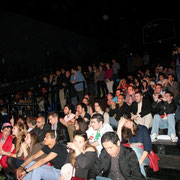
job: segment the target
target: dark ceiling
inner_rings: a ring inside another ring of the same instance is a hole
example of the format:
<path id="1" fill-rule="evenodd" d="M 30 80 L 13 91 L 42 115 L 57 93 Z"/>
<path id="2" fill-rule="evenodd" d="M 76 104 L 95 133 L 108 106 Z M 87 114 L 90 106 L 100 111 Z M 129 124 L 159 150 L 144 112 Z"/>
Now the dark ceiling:
<path id="1" fill-rule="evenodd" d="M 62 1 L 58 0 L 48 1 L 37 0 L 15 1 L 5 0 L 7 1 L 0 2 L 0 9 L 4 11 L 8 11 L 13 12 L 20 14 L 52 24 L 87 36 L 92 37 L 98 38 L 106 36 L 114 37 L 121 36 L 121 32 L 125 30 L 131 33 L 135 33 L 141 31 L 142 27 L 148 22 L 154 19 L 159 18 L 176 18 L 176 6 L 170 4 L 166 5 L 165 3 L 162 5 L 158 6 L 147 1 L 143 4 L 132 3 L 131 1 L 110 1 L 104 0 L 90 1 L 68 0 Z"/>

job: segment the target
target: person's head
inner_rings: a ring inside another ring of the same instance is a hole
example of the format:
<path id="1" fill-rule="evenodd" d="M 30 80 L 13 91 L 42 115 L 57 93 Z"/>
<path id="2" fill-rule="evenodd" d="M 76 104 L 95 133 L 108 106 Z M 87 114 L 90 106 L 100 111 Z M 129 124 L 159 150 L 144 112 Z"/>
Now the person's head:
<path id="1" fill-rule="evenodd" d="M 70 71 L 67 70 L 65 73 L 66 78 L 70 77 L 71 74 Z"/>
<path id="2" fill-rule="evenodd" d="M 70 114 L 74 112 L 74 105 L 70 104 L 68 104 L 64 106 L 64 113 L 65 115 Z"/>
<path id="3" fill-rule="evenodd" d="M 20 123 L 16 123 L 13 127 L 12 132 L 12 136 L 13 134 L 16 138 L 20 138 L 27 134 L 27 129 L 25 124 L 18 122 Z"/>
<path id="4" fill-rule="evenodd" d="M 102 102 L 103 104 L 103 102 L 99 100 L 96 100 L 94 103 L 94 108 L 95 112 L 98 112 L 96 113 L 103 111 L 104 111 L 103 108 Z"/>
<path id="5" fill-rule="evenodd" d="M 87 105 L 81 102 L 82 103 L 78 103 L 76 109 L 76 110 L 78 113 L 80 115 L 87 112 Z"/>
<path id="6" fill-rule="evenodd" d="M 89 105 L 89 99 L 84 97 L 82 100 L 83 103 L 87 105 Z"/>
<path id="7" fill-rule="evenodd" d="M 116 94 L 117 98 L 120 94 L 124 94 L 123 93 L 122 89 L 118 88 L 117 90 L 116 88 Z"/>
<path id="8" fill-rule="evenodd" d="M 134 94 L 135 90 L 134 86 L 130 85 L 129 85 L 127 89 L 127 93 L 130 95 Z"/>
<path id="9" fill-rule="evenodd" d="M 65 69 L 63 68 L 61 68 L 61 73 L 64 74 L 65 73 Z"/>
<path id="10" fill-rule="evenodd" d="M 104 118 L 102 114 L 96 113 L 91 117 L 90 123 L 93 129 L 96 130 L 100 130 L 102 127 L 104 122 Z"/>
<path id="11" fill-rule="evenodd" d="M 46 122 L 45 117 L 41 116 L 37 118 L 36 121 L 36 125 L 38 128 L 43 129 L 44 126 Z"/>
<path id="12" fill-rule="evenodd" d="M 17 121 L 15 122 L 19 123 L 23 123 L 24 125 L 24 117 L 20 115 L 17 117 Z"/>
<path id="13" fill-rule="evenodd" d="M 44 145 L 47 145 L 48 146 L 55 143 L 56 141 L 55 131 L 53 130 L 49 131 L 48 131 L 45 136 L 44 141 L 43 140 Z"/>
<path id="14" fill-rule="evenodd" d="M 107 95 L 107 100 L 112 100 L 113 98 L 113 93 L 109 92 Z"/>
<path id="15" fill-rule="evenodd" d="M 103 135 L 101 139 L 101 142 L 104 148 L 108 154 L 112 157 L 116 157 L 120 151 L 120 141 L 118 136 L 116 132 L 107 132 L 104 134 Z"/>
<path id="16" fill-rule="evenodd" d="M 108 70 L 110 68 L 110 64 L 108 63 L 105 64 L 105 65 Z"/>
<path id="17" fill-rule="evenodd" d="M 39 143 L 39 139 L 37 135 L 34 133 L 27 133 L 26 137 L 25 138 L 25 142 L 28 146 L 29 148 L 28 147 L 29 153 L 31 153 L 35 145 L 35 144 Z"/>
<path id="18" fill-rule="evenodd" d="M 60 76 L 61 72 L 59 70 L 55 70 L 57 71 L 55 72 L 57 76 Z"/>
<path id="19" fill-rule="evenodd" d="M 166 91 L 164 95 L 164 97 L 168 103 L 171 103 L 174 97 L 174 94 L 172 92 L 168 91 Z"/>
<path id="20" fill-rule="evenodd" d="M 84 150 L 86 145 L 88 142 L 88 138 L 86 132 L 85 132 L 78 130 L 76 131 L 75 129 L 73 136 L 73 142 L 80 151 L 83 151 Z"/>
<path id="21" fill-rule="evenodd" d="M 117 62 L 116 61 L 115 59 L 112 59 L 112 62 L 113 64 Z"/>
<path id="22" fill-rule="evenodd" d="M 3 123 L 1 130 L 3 138 L 6 139 L 7 139 L 7 138 L 11 133 L 12 127 L 10 123 Z"/>
<path id="23" fill-rule="evenodd" d="M 29 129 L 30 128 L 34 128 L 36 125 L 36 118 L 31 116 L 28 116 L 26 119 L 26 123 Z"/>
<path id="24" fill-rule="evenodd" d="M 165 75 L 162 73 L 160 73 L 159 76 L 159 80 L 162 81 L 165 79 Z"/>
<path id="25" fill-rule="evenodd" d="M 162 90 L 162 85 L 160 84 L 156 84 L 154 92 L 156 93 L 154 94 L 160 94 Z"/>
<path id="26" fill-rule="evenodd" d="M 169 82 L 173 82 L 174 80 L 174 76 L 171 74 L 169 74 L 168 77 Z"/>
<path id="27" fill-rule="evenodd" d="M 72 68 L 71 70 L 71 74 L 74 75 L 77 73 L 77 69 L 76 68 Z"/>
<path id="28" fill-rule="evenodd" d="M 138 103 L 142 101 L 143 97 L 143 95 L 141 91 L 137 91 L 135 94 L 135 101 Z"/>
<path id="29" fill-rule="evenodd" d="M 58 114 L 57 113 L 52 111 L 52 113 L 51 111 L 48 115 L 49 123 L 52 125 L 54 125 L 58 123 Z"/>
<path id="30" fill-rule="evenodd" d="M 142 82 L 143 88 L 147 88 L 146 89 L 148 88 L 148 83 L 146 79 L 143 79 Z"/>
<path id="31" fill-rule="evenodd" d="M 74 126 L 75 126 L 75 130 L 79 130 L 84 132 L 88 129 L 88 125 L 87 124 L 83 118 L 79 117 L 80 118 L 75 119 Z"/>
<path id="32" fill-rule="evenodd" d="M 124 103 L 124 96 L 125 95 L 121 94 L 118 96 L 117 103 L 117 104 L 121 104 L 120 105 Z"/>

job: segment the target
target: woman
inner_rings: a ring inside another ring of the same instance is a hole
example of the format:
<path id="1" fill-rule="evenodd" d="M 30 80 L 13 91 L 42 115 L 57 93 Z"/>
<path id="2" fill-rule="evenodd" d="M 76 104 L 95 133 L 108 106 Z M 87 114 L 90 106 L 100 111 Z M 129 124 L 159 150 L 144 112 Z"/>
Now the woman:
<path id="1" fill-rule="evenodd" d="M 83 118 L 80 117 L 76 119 L 75 120 L 74 126 L 75 130 L 79 130 L 83 132 L 86 132 L 87 128 L 88 130 L 88 125 L 87 124 Z"/>
<path id="2" fill-rule="evenodd" d="M 67 162 L 61 169 L 61 175 L 60 180 L 66 180 L 71 179 L 72 176 L 84 179 L 87 179 L 88 172 L 91 165 L 96 161 L 97 157 L 97 153 L 95 148 L 89 144 L 88 140 L 87 135 L 85 132 L 79 131 L 75 131 L 74 134 L 74 138 L 72 144 L 71 142 L 67 144 L 67 146 L 70 150 L 69 156 L 67 158 L 66 162 Z"/>
<path id="3" fill-rule="evenodd" d="M 120 120 L 118 126 L 117 133 L 120 139 L 126 140 L 130 143 L 130 147 L 134 150 L 138 158 L 139 163 L 141 171 L 141 172 L 145 177 L 146 175 L 144 168 L 144 164 L 145 165 L 149 164 L 148 155 L 151 151 L 152 149 L 152 145 L 150 136 L 149 132 L 145 126 L 139 125 L 137 125 L 133 120 L 132 121 L 128 115 L 123 115 L 123 116 Z M 143 144 L 143 149 L 142 147 Z"/>

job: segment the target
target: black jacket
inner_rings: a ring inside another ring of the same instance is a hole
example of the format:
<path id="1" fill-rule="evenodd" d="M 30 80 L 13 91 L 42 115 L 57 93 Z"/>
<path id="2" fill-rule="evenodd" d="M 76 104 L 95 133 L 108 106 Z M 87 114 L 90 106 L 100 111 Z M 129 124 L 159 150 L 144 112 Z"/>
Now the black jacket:
<path id="1" fill-rule="evenodd" d="M 175 113 L 176 110 L 176 106 L 173 100 L 170 104 L 168 102 L 164 101 L 160 101 L 159 103 L 155 102 L 153 102 L 152 106 L 153 110 L 153 114 L 165 115 L 163 114 L 167 113 L 165 114 L 171 114 Z"/>
<path id="2" fill-rule="evenodd" d="M 110 109 L 109 114 L 110 117 L 113 117 L 115 114 L 115 118 L 118 122 L 123 115 L 124 114 L 129 114 L 130 112 L 130 107 L 129 106 L 125 101 L 121 107 L 118 106 L 120 105 L 117 104 L 115 109 Z"/>
<path id="3" fill-rule="evenodd" d="M 38 137 L 40 142 L 42 143 L 44 139 L 47 132 L 51 130 L 50 125 L 49 124 L 45 124 L 43 128 L 43 129 L 38 128 L 37 125 L 33 130 L 32 128 L 31 133 L 35 133 Z"/>
<path id="4" fill-rule="evenodd" d="M 145 180 L 145 178 L 142 174 L 140 170 L 139 163 L 136 155 L 134 151 L 130 148 L 124 147 L 122 144 L 120 148 L 119 159 L 119 166 L 121 174 L 123 175 L 126 180 Z M 111 156 L 107 153 L 105 149 L 103 149 L 98 159 L 89 170 L 88 179 L 91 180 L 95 180 L 96 178 L 96 176 L 101 176 L 108 177 L 109 173 L 110 173 L 111 163 Z"/>
<path id="5" fill-rule="evenodd" d="M 141 112 L 140 113 L 142 119 L 145 115 L 146 115 L 152 112 L 152 103 L 148 100 L 144 98 L 143 97 L 142 104 Z M 138 108 L 138 104 L 135 100 L 131 105 L 130 107 L 130 111 L 135 115 L 137 114 Z"/>

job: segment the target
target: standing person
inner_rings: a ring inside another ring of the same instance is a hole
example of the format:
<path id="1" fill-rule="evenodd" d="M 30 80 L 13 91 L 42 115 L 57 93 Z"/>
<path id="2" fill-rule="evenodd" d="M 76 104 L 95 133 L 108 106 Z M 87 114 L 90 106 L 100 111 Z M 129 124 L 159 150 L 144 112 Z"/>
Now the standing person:
<path id="1" fill-rule="evenodd" d="M 73 142 L 68 143 L 67 146 L 70 151 L 65 164 L 62 168 L 61 171 L 61 175 L 60 180 L 67 180 L 69 177 L 69 180 L 72 176 L 75 177 L 85 179 L 87 179 L 89 169 L 94 163 L 97 159 L 97 155 L 96 148 L 89 144 L 88 140 L 87 135 L 85 132 L 79 131 L 75 131 L 73 139 Z"/>
<path id="2" fill-rule="evenodd" d="M 88 179 L 91 180 L 118 180 L 118 179 L 122 180 L 127 179 L 131 180 L 136 179 L 141 180 L 145 180 L 145 178 L 140 171 L 136 154 L 134 152 L 131 148 L 124 147 L 123 145 L 120 145 L 120 141 L 117 134 L 114 132 L 106 132 L 102 137 L 101 141 L 104 148 L 101 152 L 101 153 L 98 159 L 95 163 L 90 169 Z"/>
<path id="3" fill-rule="evenodd" d="M 180 46 L 175 46 L 177 47 L 173 50 L 172 55 L 173 55 L 175 60 L 176 74 L 178 82 L 180 81 Z"/>
<path id="4" fill-rule="evenodd" d="M 112 64 L 113 74 L 113 78 L 114 84 L 113 89 L 114 93 L 117 88 L 118 84 L 118 82 L 117 81 L 119 77 L 120 64 L 114 59 L 112 59 Z"/>
<path id="5" fill-rule="evenodd" d="M 107 62 L 106 64 L 105 79 L 108 91 L 109 92 L 113 93 L 113 87 L 114 81 L 112 80 L 113 70 L 110 66 L 109 62 L 108 64 Z"/>
<path id="6" fill-rule="evenodd" d="M 105 81 L 105 72 L 103 68 L 104 67 L 100 65 L 97 73 L 97 85 L 98 97 L 105 97 L 107 93 L 107 89 Z"/>
<path id="7" fill-rule="evenodd" d="M 138 158 L 140 168 L 143 175 L 146 176 L 146 171 L 145 173 L 144 165 L 148 165 L 149 164 L 148 155 L 151 151 L 152 149 L 152 145 L 150 135 L 148 130 L 146 127 L 139 124 L 138 126 L 135 122 L 136 121 L 131 120 L 129 116 L 128 115 L 124 115 L 120 120 L 118 126 L 117 133 L 121 141 L 122 139 L 125 140 L 126 140 L 130 143 L 130 147 L 134 150 Z M 143 148 L 139 147 L 143 144 Z"/>
<path id="8" fill-rule="evenodd" d="M 74 84 L 74 87 L 76 91 L 79 102 L 80 100 L 81 102 L 84 95 L 84 92 L 86 88 L 86 82 L 84 77 L 80 71 L 78 71 L 74 68 L 72 68 L 71 71 L 71 83 Z"/>
<path id="9" fill-rule="evenodd" d="M 17 179 L 30 180 L 42 180 L 40 179 L 47 180 L 58 180 L 60 176 L 61 168 L 64 164 L 67 157 L 67 150 L 65 146 L 61 143 L 57 143 L 56 140 L 55 132 L 53 131 L 49 131 L 48 133 L 47 131 L 44 141 L 44 145 L 41 150 L 36 153 L 28 158 L 17 170 Z M 38 161 L 33 161 L 38 158 L 44 154 L 48 155 Z M 49 162 L 53 165 L 52 166 L 44 165 Z"/>

